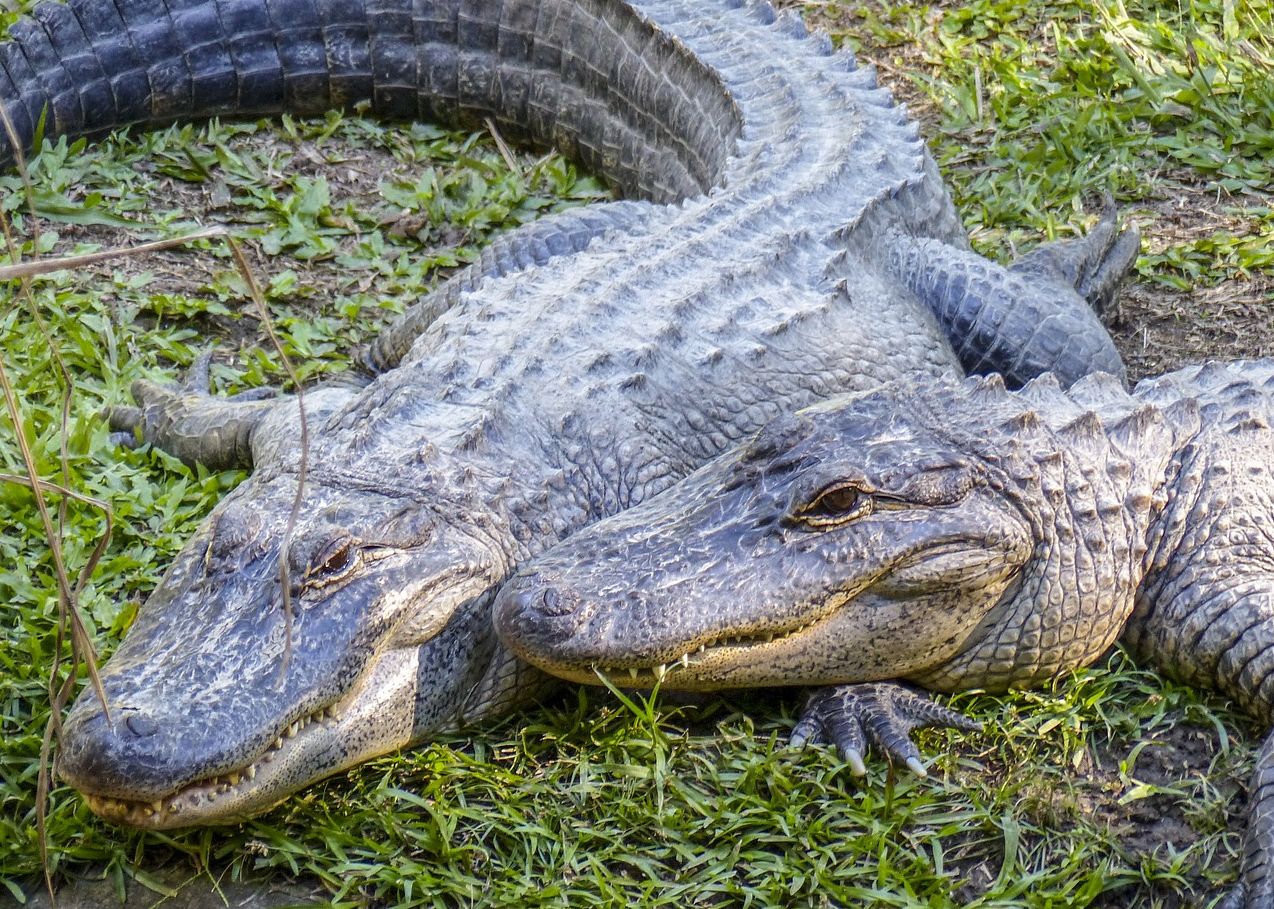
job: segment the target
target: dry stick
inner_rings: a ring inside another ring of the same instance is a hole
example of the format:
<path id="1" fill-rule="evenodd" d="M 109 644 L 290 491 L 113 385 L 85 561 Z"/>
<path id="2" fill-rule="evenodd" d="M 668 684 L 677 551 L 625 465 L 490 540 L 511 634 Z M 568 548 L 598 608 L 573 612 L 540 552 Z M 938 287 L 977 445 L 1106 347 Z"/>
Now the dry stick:
<path id="1" fill-rule="evenodd" d="M 24 153 L 25 143 L 19 138 L 6 109 L 0 106 L 0 123 L 9 141 L 14 158 L 14 163 L 24 187 L 24 192 L 28 208 L 33 214 L 35 210 L 34 189 L 29 176 Z"/>
<path id="2" fill-rule="evenodd" d="M 485 117 L 485 124 L 506 164 L 519 180 L 523 180 L 523 174 L 520 164 L 498 130 L 495 123 L 491 117 Z"/>
<path id="3" fill-rule="evenodd" d="M 33 321 L 36 325 L 55 364 L 63 386 L 59 443 L 59 457 L 63 482 L 60 488 L 70 490 L 69 454 L 67 450 L 71 404 L 74 385 L 71 375 L 53 339 L 52 334 L 31 294 L 27 279 L 22 278 L 21 292 Z M 109 706 L 106 702 L 100 680 L 96 678 L 96 653 L 91 641 L 87 637 L 81 638 L 73 632 L 69 679 L 77 676 L 80 661 L 86 663 L 109 719 Z M 63 640 L 63 623 L 60 623 L 55 634 L 55 655 L 49 682 L 49 693 L 51 706 L 50 723 L 56 736 L 61 739 L 60 712 L 66 701 L 58 698 L 56 680 Z M 61 548 L 65 526 L 67 502 L 74 496 L 62 495 L 58 510 L 58 533 L 56 541 L 49 540 L 50 546 Z M 17 258 L 16 246 L 8 219 L 0 213 L 0 223 L 11 256 Z M 69 601 L 69 608 L 78 615 L 78 597 L 87 578 L 82 574 L 73 597 Z M 99 547 L 105 549 L 113 525 L 108 513 L 108 528 L 105 540 L 99 539 Z"/>
<path id="4" fill-rule="evenodd" d="M 23 430 L 13 389 L 0 361 L 0 377 L 11 419 L 57 571 L 58 595 L 58 620 L 54 637 L 54 651 L 49 680 L 50 718 L 43 736 L 37 784 L 36 822 L 44 880 L 51 906 L 57 907 L 48 857 L 46 808 L 50 787 L 50 757 L 54 732 L 60 735 L 60 714 L 74 686 L 80 660 L 86 664 L 90 679 L 101 700 L 108 723 L 110 718 L 104 690 L 96 668 L 96 656 L 78 610 L 78 590 L 70 591 L 61 549 L 65 517 L 66 497 L 60 502 L 58 531 L 55 535 L 43 493 L 43 488 Z M 63 378 L 62 434 L 60 452 L 63 476 L 69 486 L 69 462 L 66 446 L 72 388 L 70 376 L 31 297 L 28 278 L 22 278 L 21 294 L 27 301 Z M 0 124 L 9 140 L 33 223 L 37 220 L 33 191 L 20 140 L 6 110 L 0 105 Z M 71 627 L 71 657 L 68 675 L 61 685 L 56 685 L 67 624 Z M 0 217 L 6 243 L 12 260 L 16 262 L 19 255 L 7 218 Z M 104 550 L 108 537 L 99 541 L 98 548 Z M 81 575 L 81 584 L 88 576 Z"/>
<path id="5" fill-rule="evenodd" d="M 72 668 L 60 685 L 55 687 L 58 656 L 62 650 L 65 614 L 61 614 L 55 635 L 54 665 L 50 678 L 50 719 L 43 732 L 37 783 L 37 831 L 45 884 L 50 900 L 50 905 L 56 909 L 56 898 L 49 869 L 46 818 L 46 806 L 51 786 L 50 757 L 55 730 L 60 739 L 60 713 L 72 693 L 77 677 L 75 655 L 75 637 L 72 638 Z M 108 502 L 78 492 L 65 486 L 38 479 L 34 483 L 30 477 L 0 473 L 0 481 L 22 485 L 35 490 L 56 492 L 62 495 L 63 500 L 74 499 L 100 509 L 106 518 L 106 529 L 99 537 L 92 554 L 81 569 L 72 597 L 72 603 L 77 603 L 80 595 L 105 552 L 113 532 L 114 523 L 113 512 Z M 85 641 L 85 662 L 91 674 L 96 675 L 95 657 L 90 642 Z"/>
<path id="6" fill-rule="evenodd" d="M 89 558 L 81 569 L 74 590 L 76 594 L 82 593 L 98 563 L 104 554 L 114 529 L 113 510 L 109 502 L 77 491 L 61 484 L 37 478 L 37 482 L 43 491 L 55 493 L 65 497 L 99 509 L 106 518 L 106 529 L 100 537 Z M 31 488 L 33 484 L 30 477 L 0 472 L 0 483 L 10 483 Z"/>
<path id="7" fill-rule="evenodd" d="M 71 677 L 54 693 L 61 649 L 63 624 L 69 619 L 71 630 L 72 655 L 78 647 L 88 646 L 89 638 L 77 609 L 73 608 L 76 594 L 72 590 L 55 528 L 43 494 L 45 483 L 39 478 L 38 469 L 24 431 L 16 397 L 3 364 L 0 361 L 0 389 L 3 393 L 6 405 L 46 537 L 49 542 L 57 579 L 59 620 L 55 643 L 54 662 L 50 682 L 50 692 L 54 703 L 50 704 L 50 722 L 45 731 L 37 789 L 37 827 L 46 886 L 53 901 L 53 887 L 48 861 L 44 808 L 49 789 L 48 757 L 55 725 L 53 718 L 60 710 L 59 700 L 69 693 Z M 92 682 L 106 711 L 105 695 L 93 661 L 87 662 Z"/>
<path id="8" fill-rule="evenodd" d="M 193 241 L 228 236 L 228 232 L 224 227 L 215 226 L 185 235 L 153 241 L 126 247 L 116 247 L 96 252 L 55 258 L 47 258 L 0 267 L 0 280 L 28 277 L 96 263 L 119 257 L 144 254 L 184 245 Z"/>
<path id="9" fill-rule="evenodd" d="M 308 466 L 308 428 L 303 395 L 298 377 L 275 331 L 261 289 L 239 245 L 231 236 L 227 241 L 239 271 L 245 282 L 272 345 L 278 354 L 285 371 L 293 385 L 300 419 L 300 440 L 301 444 L 297 480 L 297 488 L 287 522 L 280 543 L 279 571 L 285 627 L 284 651 L 279 670 L 277 685 L 282 687 L 290 661 L 292 642 L 292 604 L 288 552 L 303 499 Z"/>

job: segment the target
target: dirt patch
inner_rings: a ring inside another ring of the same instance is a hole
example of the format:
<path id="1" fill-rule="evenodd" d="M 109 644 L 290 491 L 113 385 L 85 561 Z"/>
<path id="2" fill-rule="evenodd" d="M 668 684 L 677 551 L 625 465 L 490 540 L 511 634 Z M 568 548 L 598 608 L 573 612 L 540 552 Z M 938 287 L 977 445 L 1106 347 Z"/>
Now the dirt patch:
<path id="1" fill-rule="evenodd" d="M 123 879 L 121 892 L 113 880 L 84 878 L 67 879 L 58 887 L 56 909 L 101 909 L 108 906 L 117 909 L 150 909 L 161 906 L 165 909 L 271 909 L 331 905 L 327 892 L 318 884 L 289 883 L 277 877 L 248 881 L 217 881 L 206 875 L 192 875 L 188 869 L 172 868 L 147 872 L 149 886 L 145 886 L 130 878 Z M 26 902 L 21 904 L 8 895 L 0 895 L 0 909 L 52 909 L 47 893 L 39 883 L 26 888 Z"/>

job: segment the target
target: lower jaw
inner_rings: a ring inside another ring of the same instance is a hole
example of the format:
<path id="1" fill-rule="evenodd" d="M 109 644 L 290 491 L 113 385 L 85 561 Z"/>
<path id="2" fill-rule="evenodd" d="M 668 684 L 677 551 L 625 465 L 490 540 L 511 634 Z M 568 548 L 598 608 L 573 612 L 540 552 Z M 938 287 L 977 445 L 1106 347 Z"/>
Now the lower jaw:
<path id="1" fill-rule="evenodd" d="M 162 807 L 156 810 L 153 803 L 134 802 L 82 793 L 86 803 L 95 814 L 111 823 L 143 829 L 164 830 L 184 827 L 229 824 L 239 822 L 254 814 L 266 810 L 271 804 L 264 804 L 257 808 L 238 811 L 218 810 L 215 814 L 203 815 L 196 811 L 172 811 L 166 806 L 176 800 L 187 801 L 189 797 L 186 793 L 162 799 Z"/>

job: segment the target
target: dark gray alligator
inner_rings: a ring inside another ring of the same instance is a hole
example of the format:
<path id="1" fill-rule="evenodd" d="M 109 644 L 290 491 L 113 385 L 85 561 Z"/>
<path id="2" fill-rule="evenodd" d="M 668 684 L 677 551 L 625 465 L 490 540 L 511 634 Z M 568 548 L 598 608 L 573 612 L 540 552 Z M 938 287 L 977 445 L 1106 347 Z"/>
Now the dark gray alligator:
<path id="1" fill-rule="evenodd" d="M 0 97 L 24 142 L 43 116 L 48 133 L 74 135 L 215 113 L 310 112 L 367 101 L 376 115 L 494 123 L 519 142 L 560 147 L 633 198 L 548 220 L 509 237 L 387 331 L 365 359 L 380 374 L 361 388 L 325 388 L 308 393 L 309 475 L 293 535 L 284 535 L 298 485 L 300 423 L 296 401 L 226 400 L 140 383 L 137 408 L 116 411 L 112 422 L 193 462 L 252 465 L 255 473 L 220 505 L 172 565 L 102 674 L 114 722 L 91 694 L 80 698 L 66 722 L 59 770 L 104 818 L 157 828 L 233 820 L 261 810 L 319 777 L 526 701 L 546 678 L 499 645 L 489 615 L 494 592 L 516 566 L 582 526 L 644 500 L 785 411 L 883 382 L 997 368 L 1017 380 L 1054 367 L 1070 377 L 1121 365 L 1091 309 L 1109 300 L 1136 252 L 1136 237 L 1106 221 L 1086 239 L 1043 246 L 1008 270 L 973 255 L 922 140 L 869 72 L 766 5 L 696 0 L 503 0 L 75 0 L 38 7 L 0 48 Z M 281 565 L 289 566 L 294 625 L 282 609 Z"/>
<path id="2" fill-rule="evenodd" d="M 859 772 L 868 740 L 919 771 L 922 767 L 908 731 L 920 725 L 969 723 L 888 680 L 902 680 L 939 692 L 1031 686 L 1092 662 L 1121 637 L 1138 657 L 1184 681 L 1217 688 L 1270 725 L 1274 717 L 1274 359 L 1189 368 L 1141 383 L 1131 396 L 1111 377 L 1090 377 L 1066 392 L 1049 376 L 1013 394 L 996 378 L 881 391 L 830 401 L 772 423 L 746 446 L 718 458 L 673 488 L 575 535 L 535 560 L 505 585 L 496 605 L 496 628 L 515 654 L 567 679 L 596 682 L 598 670 L 621 683 L 695 689 L 774 685 L 820 685 L 793 734 L 794 741 L 832 740 Z M 1242 884 L 1228 906 L 1274 906 L 1274 741 L 1270 737 L 1254 774 Z"/>

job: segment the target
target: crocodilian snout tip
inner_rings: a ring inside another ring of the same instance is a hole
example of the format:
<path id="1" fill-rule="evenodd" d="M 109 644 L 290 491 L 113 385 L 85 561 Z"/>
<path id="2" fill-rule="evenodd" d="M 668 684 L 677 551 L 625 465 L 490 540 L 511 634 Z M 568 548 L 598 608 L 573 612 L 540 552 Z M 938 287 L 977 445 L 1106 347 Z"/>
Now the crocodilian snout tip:
<path id="1" fill-rule="evenodd" d="M 172 744 L 165 732 L 163 720 L 144 710 L 113 704 L 109 719 L 95 698 L 92 703 L 78 705 L 64 725 L 57 768 L 60 777 L 80 790 L 111 796 L 137 799 L 159 795 L 171 788 L 171 768 L 164 756 Z"/>
<path id="2" fill-rule="evenodd" d="M 562 642 L 575 634 L 586 620 L 589 611 L 581 600 L 565 589 L 539 574 L 515 577 L 502 588 L 495 605 L 495 621 L 498 634 L 508 643 L 519 650 L 519 645 L 538 646 Z"/>

